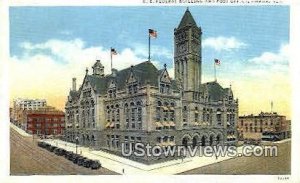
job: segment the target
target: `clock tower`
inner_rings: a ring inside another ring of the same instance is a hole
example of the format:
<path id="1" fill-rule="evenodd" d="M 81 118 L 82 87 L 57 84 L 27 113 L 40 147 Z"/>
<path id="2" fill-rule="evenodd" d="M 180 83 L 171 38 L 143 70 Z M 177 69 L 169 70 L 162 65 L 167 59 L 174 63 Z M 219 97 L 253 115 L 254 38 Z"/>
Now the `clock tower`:
<path id="1" fill-rule="evenodd" d="M 192 94 L 197 93 L 200 91 L 201 79 L 201 36 L 202 32 L 200 27 L 198 27 L 188 8 L 181 20 L 181 21 L 178 27 L 174 29 L 174 54 L 175 74 L 175 78 L 178 83 L 180 83 L 182 90 L 186 93 L 190 93 Z M 193 99 L 196 96 L 192 95 Z"/>

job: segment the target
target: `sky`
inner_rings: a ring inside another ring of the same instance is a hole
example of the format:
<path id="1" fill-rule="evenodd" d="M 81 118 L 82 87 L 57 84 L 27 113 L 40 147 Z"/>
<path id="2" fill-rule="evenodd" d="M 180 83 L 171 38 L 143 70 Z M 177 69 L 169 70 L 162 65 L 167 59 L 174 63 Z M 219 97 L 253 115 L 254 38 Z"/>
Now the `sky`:
<path id="1" fill-rule="evenodd" d="M 176 7 L 10 7 L 10 87 L 11 101 L 16 97 L 31 98 L 47 98 L 48 104 L 63 109 L 69 91 L 72 83 L 72 77 L 77 77 L 77 86 L 82 83 L 86 67 L 91 71 L 91 67 L 96 58 L 100 58 L 105 68 L 106 74 L 110 73 L 110 47 L 115 48 L 118 53 L 113 60 L 114 69 L 122 69 L 142 62 L 148 59 L 148 28 L 155 29 L 158 33 L 158 39 L 151 39 L 151 54 L 152 62 L 160 69 L 166 63 L 170 76 L 174 77 L 173 58 L 173 31 L 178 25 L 187 7 Z M 197 24 L 202 30 L 202 74 L 203 82 L 214 81 L 214 58 L 218 58 L 222 63 L 217 68 L 217 80 L 224 87 L 232 87 L 235 98 L 239 98 L 239 115 L 271 111 L 271 100 L 274 104 L 273 110 L 290 117 L 291 113 L 291 91 L 289 67 L 289 10 L 288 6 L 209 7 L 194 6 L 189 8 Z"/>

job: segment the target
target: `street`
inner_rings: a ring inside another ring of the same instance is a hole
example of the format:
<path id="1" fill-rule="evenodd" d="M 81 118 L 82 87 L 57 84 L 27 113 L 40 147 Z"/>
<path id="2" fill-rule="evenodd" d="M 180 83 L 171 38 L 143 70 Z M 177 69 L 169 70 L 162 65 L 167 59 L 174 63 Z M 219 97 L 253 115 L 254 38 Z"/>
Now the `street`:
<path id="1" fill-rule="evenodd" d="M 278 157 L 239 157 L 227 160 L 206 166 L 201 167 L 181 173 L 186 175 L 191 174 L 213 174 L 232 175 L 255 174 L 282 175 L 286 175 L 291 174 L 291 141 L 287 141 L 287 142 L 275 144 L 278 146 Z"/>
<path id="2" fill-rule="evenodd" d="M 37 139 L 33 139 L 32 137 L 25 137 L 21 135 L 13 129 L 11 127 L 10 134 L 10 174 L 13 175 L 64 175 L 79 174 L 83 175 L 100 174 L 118 174 L 104 168 L 101 168 L 97 170 L 93 170 L 74 164 L 70 161 L 61 156 L 58 156 L 44 149 L 37 146 Z"/>

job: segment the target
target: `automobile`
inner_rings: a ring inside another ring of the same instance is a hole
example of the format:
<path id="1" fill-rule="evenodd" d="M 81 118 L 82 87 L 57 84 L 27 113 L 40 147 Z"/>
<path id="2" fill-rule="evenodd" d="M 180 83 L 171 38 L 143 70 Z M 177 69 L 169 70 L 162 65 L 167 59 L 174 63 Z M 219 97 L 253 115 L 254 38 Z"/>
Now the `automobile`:
<path id="1" fill-rule="evenodd" d="M 82 166 L 84 165 L 85 158 L 86 159 L 88 158 L 82 157 L 77 160 L 77 165 Z"/>
<path id="2" fill-rule="evenodd" d="M 75 164 L 77 164 L 79 159 L 83 157 L 82 156 L 77 154 L 75 155 L 77 156 L 73 156 L 73 158 L 72 162 Z"/>
<path id="3" fill-rule="evenodd" d="M 51 144 L 46 144 L 45 147 L 49 152 L 50 150 L 53 146 L 49 145 Z"/>
<path id="4" fill-rule="evenodd" d="M 54 146 L 50 146 L 49 149 L 50 152 L 54 152 L 55 148 L 56 149 L 58 148 Z"/>
<path id="5" fill-rule="evenodd" d="M 63 156 L 65 152 L 65 150 L 61 148 L 56 148 L 54 151 L 55 154 L 59 156 Z"/>
<path id="6" fill-rule="evenodd" d="M 45 148 L 46 144 L 45 142 L 41 141 L 39 141 L 38 144 L 39 147 Z"/>
<path id="7" fill-rule="evenodd" d="M 70 151 L 66 151 L 64 155 L 64 156 L 67 160 L 69 156 L 72 152 Z"/>
<path id="8" fill-rule="evenodd" d="M 68 154 L 67 158 L 68 160 L 72 160 L 73 158 L 74 153 L 72 152 Z"/>
<path id="9" fill-rule="evenodd" d="M 83 166 L 87 168 L 90 168 L 93 160 L 87 159 L 85 159 L 83 163 Z"/>
<path id="10" fill-rule="evenodd" d="M 61 149 L 61 156 L 64 156 L 67 151 L 65 149 Z"/>
<path id="11" fill-rule="evenodd" d="M 74 159 L 76 159 L 76 157 L 80 155 L 77 155 L 79 154 L 73 153 L 70 159 L 70 161 L 72 161 L 73 163 Z"/>
<path id="12" fill-rule="evenodd" d="M 97 160 L 92 160 L 90 167 L 92 169 L 97 169 L 101 168 L 101 163 Z"/>

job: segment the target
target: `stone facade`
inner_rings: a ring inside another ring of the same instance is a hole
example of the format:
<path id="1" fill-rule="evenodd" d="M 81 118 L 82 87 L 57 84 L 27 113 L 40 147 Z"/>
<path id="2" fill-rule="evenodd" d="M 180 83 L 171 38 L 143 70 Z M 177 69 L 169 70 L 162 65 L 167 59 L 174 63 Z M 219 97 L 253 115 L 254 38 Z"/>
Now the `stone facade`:
<path id="1" fill-rule="evenodd" d="M 261 140 L 272 141 L 285 139 L 291 137 L 291 121 L 286 119 L 286 116 L 280 115 L 274 112 L 270 113 L 265 113 L 261 112 L 261 113 L 257 115 L 253 115 L 241 116 L 239 117 L 238 126 L 237 131 L 238 129 L 238 134 L 239 140 L 243 141 L 248 143 L 255 142 L 257 143 L 263 141 Z"/>
<path id="2" fill-rule="evenodd" d="M 125 144 L 125 149 L 130 148 L 129 144 L 140 142 L 146 144 L 164 146 L 187 145 L 235 145 L 237 141 L 235 137 L 238 114 L 238 101 L 234 99 L 231 88 L 223 88 L 215 81 L 201 84 L 201 28 L 197 26 L 189 10 L 187 9 L 178 27 L 174 31 L 174 49 L 175 79 L 170 79 L 166 64 L 163 69 L 159 70 L 149 61 L 118 71 L 113 69 L 111 75 L 105 75 L 103 66 L 98 59 L 93 67 L 93 74 L 89 74 L 87 69 L 82 85 L 76 90 L 76 79 L 73 79 L 73 87 L 69 94 L 66 104 L 66 127 L 65 139 L 74 143 L 78 139 L 79 143 L 96 149 L 105 150 L 117 154 L 121 154 L 121 143 Z M 160 158 L 153 158 L 145 157 L 138 160 L 148 162 L 163 160 Z"/>

